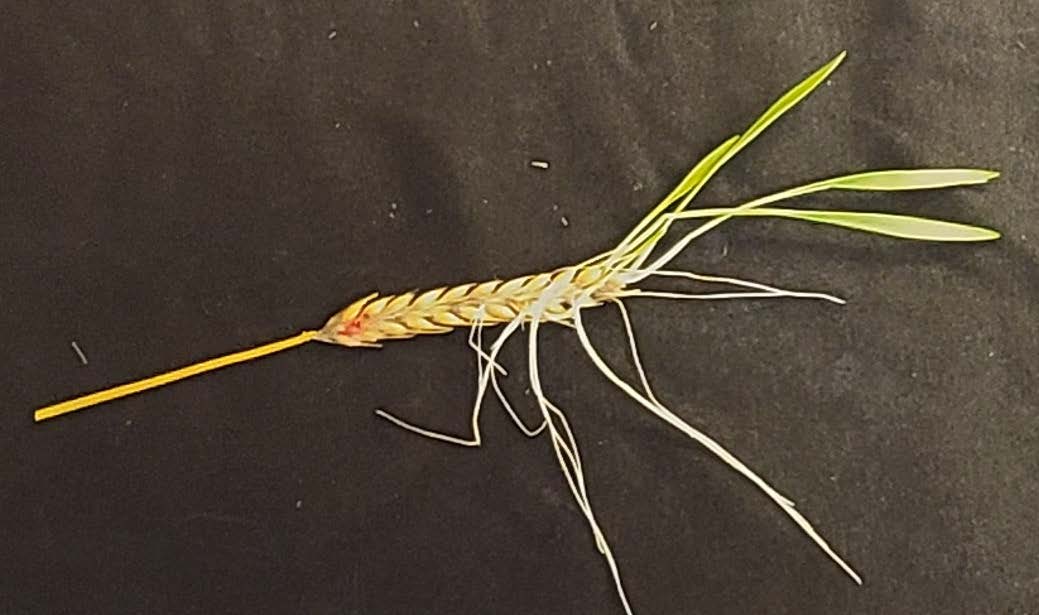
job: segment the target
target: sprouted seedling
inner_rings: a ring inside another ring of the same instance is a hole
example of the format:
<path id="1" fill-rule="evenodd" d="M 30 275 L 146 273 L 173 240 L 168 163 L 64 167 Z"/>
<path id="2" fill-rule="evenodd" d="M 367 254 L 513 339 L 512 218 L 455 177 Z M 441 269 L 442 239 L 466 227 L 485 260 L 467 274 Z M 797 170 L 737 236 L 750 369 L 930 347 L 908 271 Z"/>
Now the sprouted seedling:
<path id="1" fill-rule="evenodd" d="M 514 278 L 382 296 L 375 293 L 362 297 L 332 316 L 320 330 L 303 331 L 296 336 L 38 409 L 33 418 L 40 421 L 220 368 L 314 341 L 353 347 L 380 347 L 382 342 L 467 328 L 477 364 L 477 391 L 471 414 L 471 435 L 459 436 L 433 431 L 379 409 L 376 414 L 401 428 L 435 440 L 471 447 L 481 446 L 480 414 L 489 387 L 520 430 L 531 439 L 546 433 L 566 482 L 590 529 L 596 548 L 604 556 L 625 613 L 632 613 L 614 554 L 592 507 L 578 444 L 565 413 L 544 391 L 540 375 L 538 336 L 542 323 L 560 324 L 574 329 L 586 354 L 605 377 L 644 409 L 706 448 L 769 497 L 809 538 L 855 582 L 861 584 L 860 576 L 825 540 L 787 498 L 710 436 L 690 425 L 661 402 L 651 388 L 642 364 L 624 300 L 646 298 L 697 300 L 795 298 L 844 303 L 842 299 L 825 293 L 788 290 L 748 280 L 669 269 L 671 261 L 697 238 L 731 218 L 765 216 L 829 225 L 911 240 L 966 242 L 993 240 L 1000 234 L 990 229 L 958 223 L 887 213 L 776 208 L 776 203 L 827 190 L 888 191 L 932 189 L 985 183 L 999 175 L 995 171 L 953 168 L 872 171 L 830 178 L 757 198 L 736 206 L 687 209 L 704 185 L 729 160 L 828 78 L 845 56 L 843 52 L 780 97 L 745 132 L 730 137 L 697 163 L 676 188 L 632 229 L 615 248 L 587 260 L 551 271 Z M 615 305 L 621 313 L 638 382 L 630 382 L 618 375 L 593 346 L 582 319 L 583 310 L 608 304 Z M 503 345 L 526 324 L 529 382 L 541 416 L 533 427 L 521 420 L 499 385 L 498 376 L 507 374 L 498 357 Z M 723 286 L 714 292 L 671 292 L 642 284 L 664 276 Z M 684 233 L 667 250 L 657 250 L 674 223 L 703 219 L 701 225 Z M 484 329 L 499 325 L 504 326 L 489 346 L 484 345 Z"/>

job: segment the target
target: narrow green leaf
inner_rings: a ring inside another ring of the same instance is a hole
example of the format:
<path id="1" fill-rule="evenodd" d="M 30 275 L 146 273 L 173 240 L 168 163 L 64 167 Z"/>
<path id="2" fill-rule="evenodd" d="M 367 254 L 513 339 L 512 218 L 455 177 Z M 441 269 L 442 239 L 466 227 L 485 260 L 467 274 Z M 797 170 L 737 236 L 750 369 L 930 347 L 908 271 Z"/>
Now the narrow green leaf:
<path id="1" fill-rule="evenodd" d="M 748 144 L 769 126 L 787 111 L 798 103 L 826 80 L 845 58 L 848 52 L 843 51 L 834 58 L 784 94 L 771 106 L 746 130 L 738 145 L 733 148 L 732 155 Z"/>
<path id="2" fill-rule="evenodd" d="M 715 218 L 725 216 L 756 217 L 779 217 L 817 223 L 833 225 L 856 230 L 907 239 L 930 241 L 959 242 L 988 241 L 999 238 L 1000 234 L 993 229 L 959 223 L 895 214 L 868 212 L 830 211 L 770 208 L 741 209 L 736 208 L 712 208 L 685 212 L 676 217 L 683 218 Z"/>
<path id="3" fill-rule="evenodd" d="M 887 191 L 932 189 L 984 183 L 999 176 L 997 171 L 973 169 L 912 169 L 908 170 L 887 170 L 871 171 L 820 180 L 757 198 L 740 205 L 740 209 L 757 208 L 777 202 L 833 189 L 872 191 Z"/>
<path id="4" fill-rule="evenodd" d="M 981 227 L 945 221 L 902 215 L 867 212 L 805 212 L 794 210 L 787 210 L 782 216 L 801 220 L 838 226 L 878 234 L 913 240 L 955 242 L 968 242 L 994 240 L 1000 237 L 999 233 L 993 230 Z M 758 210 L 768 212 L 768 209 Z"/>
<path id="5" fill-rule="evenodd" d="M 674 202 L 688 193 L 702 183 L 704 176 L 716 163 L 739 139 L 740 135 L 734 135 L 718 146 L 709 153 L 695 165 L 681 182 L 674 188 L 670 194 L 639 222 L 618 246 L 618 250 L 624 248 L 630 243 L 638 244 L 644 242 L 646 235 L 653 236 L 653 232 L 646 233 L 648 227 Z"/>
<path id="6" fill-rule="evenodd" d="M 637 245 L 640 251 L 650 249 L 667 230 L 671 221 L 666 221 L 657 229 L 645 230 L 661 213 L 678 198 L 682 198 L 672 213 L 682 212 L 710 179 L 724 164 L 750 143 L 768 127 L 825 81 L 846 57 L 846 50 L 842 52 L 782 95 L 741 135 L 736 135 L 719 146 L 698 163 L 668 197 L 637 225 L 620 245 L 625 247 L 630 243 Z"/>
<path id="7" fill-rule="evenodd" d="M 733 135 L 698 162 L 682 181 L 658 206 L 659 209 L 664 209 L 688 193 L 699 185 L 705 175 L 721 157 L 725 155 L 740 138 L 740 135 Z"/>
<path id="8" fill-rule="evenodd" d="M 936 169 L 888 170 L 865 172 L 824 181 L 825 188 L 852 190 L 883 191 L 916 190 L 932 189 L 968 185 L 983 184 L 999 176 L 999 172 L 980 169 Z"/>
<path id="9" fill-rule="evenodd" d="M 739 138 L 736 142 L 725 148 L 709 167 L 705 167 L 682 201 L 674 209 L 675 214 L 682 211 L 716 172 L 742 149 L 748 145 L 768 127 L 825 81 L 846 57 L 846 52 L 842 51 L 837 56 L 782 95 L 760 116 L 752 124 Z"/>

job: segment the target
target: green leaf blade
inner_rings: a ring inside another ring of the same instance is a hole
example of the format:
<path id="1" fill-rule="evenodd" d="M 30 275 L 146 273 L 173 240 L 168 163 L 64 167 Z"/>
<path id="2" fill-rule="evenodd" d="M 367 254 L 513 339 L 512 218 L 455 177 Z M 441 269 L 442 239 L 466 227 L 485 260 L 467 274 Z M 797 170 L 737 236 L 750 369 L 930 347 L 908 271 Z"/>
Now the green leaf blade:
<path id="1" fill-rule="evenodd" d="M 654 222 L 659 222 L 664 211 L 674 204 L 673 213 L 682 212 L 703 187 L 724 164 L 750 143 L 768 127 L 825 81 L 846 57 L 847 51 L 842 51 L 830 61 L 784 93 L 753 122 L 745 133 L 732 136 L 705 156 L 659 204 L 636 225 L 614 250 L 613 254 L 624 253 L 632 244 L 639 250 L 649 250 L 663 234 L 660 229 L 666 230 L 670 223 L 664 220 L 659 228 L 652 226 Z"/>
<path id="2" fill-rule="evenodd" d="M 721 155 L 713 158 L 710 165 L 704 167 L 693 182 L 692 173 L 686 178 L 690 185 L 684 199 L 673 209 L 676 213 L 684 210 L 689 203 L 716 172 L 779 118 L 806 97 L 828 78 L 833 71 L 841 64 L 847 55 L 847 51 L 842 51 L 830 61 L 784 93 L 751 124 L 746 131 L 733 141 L 728 141 L 719 148 Z"/>
<path id="3" fill-rule="evenodd" d="M 740 135 L 733 135 L 715 148 L 696 164 L 670 194 L 643 218 L 618 245 L 614 252 L 623 252 L 633 245 L 640 246 L 645 245 L 647 241 L 652 244 L 663 234 L 653 227 L 653 223 L 658 220 L 665 210 L 676 201 L 692 191 L 697 190 L 706 181 L 705 176 L 730 149 L 738 142 Z"/>
<path id="4" fill-rule="evenodd" d="M 983 184 L 998 177 L 998 171 L 980 169 L 935 168 L 926 169 L 886 170 L 865 172 L 831 179 L 819 183 L 827 188 L 864 191 L 894 191 L 935 189 L 959 186 Z"/>
<path id="5" fill-rule="evenodd" d="M 877 234 L 912 240 L 950 242 L 972 242 L 994 240 L 1000 238 L 1000 233 L 994 230 L 982 227 L 946 221 L 902 215 L 870 212 L 824 211 L 814 211 L 775 209 L 760 209 L 755 211 L 757 215 L 767 216 L 772 215 L 837 226 Z"/>
<path id="6" fill-rule="evenodd" d="M 698 162 L 682 181 L 658 206 L 661 211 L 693 190 L 699 188 L 703 182 L 706 175 L 722 157 L 726 155 L 736 142 L 740 139 L 740 135 L 733 135 Z"/>
<path id="7" fill-rule="evenodd" d="M 842 51 L 831 60 L 785 93 L 779 98 L 745 131 L 739 143 L 733 149 L 733 155 L 744 146 L 748 144 L 781 116 L 807 96 L 829 77 L 832 72 L 837 68 L 847 55 L 847 51 Z"/>

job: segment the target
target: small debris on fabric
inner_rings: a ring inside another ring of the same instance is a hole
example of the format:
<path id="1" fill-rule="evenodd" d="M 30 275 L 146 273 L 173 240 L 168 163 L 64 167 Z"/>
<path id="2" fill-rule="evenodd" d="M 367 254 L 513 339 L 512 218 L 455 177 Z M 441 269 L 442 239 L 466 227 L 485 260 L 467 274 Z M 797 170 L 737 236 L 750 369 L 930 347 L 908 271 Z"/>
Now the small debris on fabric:
<path id="1" fill-rule="evenodd" d="M 336 38 L 338 34 L 337 30 L 333 28 L 328 32 L 327 37 L 328 41 Z"/>
<path id="2" fill-rule="evenodd" d="M 548 161 L 534 160 L 530 160 L 530 166 L 534 168 L 544 169 L 548 169 L 550 165 Z"/>
<path id="3" fill-rule="evenodd" d="M 569 226 L 569 222 L 566 216 L 562 216 L 560 219 L 561 224 L 564 228 Z"/>
<path id="4" fill-rule="evenodd" d="M 658 26 L 658 22 L 656 21 L 652 21 L 649 25 L 649 31 L 654 31 Z"/>
<path id="5" fill-rule="evenodd" d="M 73 340 L 70 345 L 77 355 L 79 359 L 83 365 L 88 365 L 88 361 L 85 355 L 78 345 L 76 341 Z"/>
<path id="6" fill-rule="evenodd" d="M 300 510 L 301 509 L 303 505 L 303 501 L 302 500 L 298 500 L 295 502 L 295 506 L 296 510 Z"/>

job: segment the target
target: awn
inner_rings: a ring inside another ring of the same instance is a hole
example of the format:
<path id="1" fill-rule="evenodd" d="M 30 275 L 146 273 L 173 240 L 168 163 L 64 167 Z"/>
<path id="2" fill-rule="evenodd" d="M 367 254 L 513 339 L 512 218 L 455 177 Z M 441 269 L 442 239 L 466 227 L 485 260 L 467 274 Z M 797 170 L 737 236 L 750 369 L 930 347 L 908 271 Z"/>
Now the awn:
<path id="1" fill-rule="evenodd" d="M 480 414 L 489 385 L 518 428 L 533 438 L 546 432 L 567 484 L 589 526 L 598 550 L 605 558 L 625 612 L 631 614 L 618 566 L 591 504 L 577 442 L 564 412 L 550 399 L 542 387 L 538 358 L 538 333 L 542 324 L 553 323 L 573 328 L 590 360 L 611 382 L 649 412 L 697 442 L 760 489 L 807 534 L 821 550 L 858 584 L 861 577 L 836 553 L 788 499 L 716 441 L 669 410 L 652 391 L 642 366 L 624 300 L 642 298 L 705 300 L 784 297 L 824 300 L 840 304 L 844 301 L 828 294 L 788 290 L 745 280 L 668 269 L 668 265 L 692 241 L 733 217 L 766 216 L 826 224 L 906 239 L 954 242 L 986 241 L 1000 237 L 994 230 L 962 224 L 895 214 L 777 208 L 772 204 L 825 190 L 889 191 L 929 189 L 986 183 L 999 173 L 977 169 L 880 170 L 830 178 L 760 197 L 737 206 L 686 210 L 706 182 L 727 162 L 781 116 L 828 78 L 845 56 L 843 52 L 780 97 L 744 133 L 732 136 L 704 157 L 663 201 L 647 214 L 614 249 L 584 261 L 549 272 L 396 295 L 367 294 L 332 316 L 320 330 L 303 332 L 293 337 L 46 407 L 35 411 L 36 422 L 225 366 L 249 360 L 312 341 L 355 347 L 379 347 L 382 342 L 467 328 L 478 366 L 477 391 L 471 414 L 471 435 L 464 437 L 435 432 L 378 409 L 377 415 L 407 430 L 437 440 L 472 447 L 481 445 Z M 622 316 L 638 383 L 625 382 L 602 358 L 590 340 L 582 320 L 582 310 L 607 304 L 616 305 Z M 526 426 L 504 396 L 496 377 L 506 372 L 497 359 L 502 346 L 526 324 L 530 386 L 540 411 L 540 423 Z M 709 293 L 668 292 L 640 286 L 645 280 L 662 277 L 681 278 L 726 287 Z M 661 241 L 675 222 L 703 218 L 703 224 L 679 237 L 665 252 L 655 254 Z M 483 341 L 484 328 L 504 325 L 488 348 Z"/>

